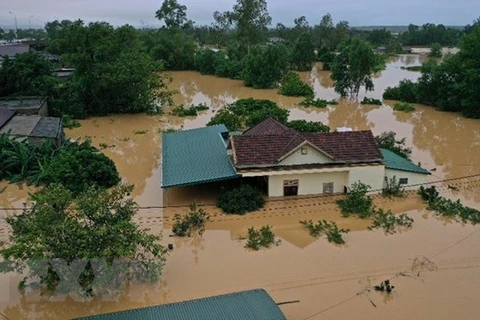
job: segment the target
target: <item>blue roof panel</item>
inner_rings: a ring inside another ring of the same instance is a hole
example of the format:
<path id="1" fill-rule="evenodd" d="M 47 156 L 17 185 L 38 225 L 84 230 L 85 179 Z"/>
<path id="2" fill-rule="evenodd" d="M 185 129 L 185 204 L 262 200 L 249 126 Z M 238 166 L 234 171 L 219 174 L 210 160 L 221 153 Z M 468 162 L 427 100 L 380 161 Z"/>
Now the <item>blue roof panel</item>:
<path id="1" fill-rule="evenodd" d="M 82 318 L 76 320 L 223 320 L 227 319 L 232 320 L 286 320 L 286 318 L 280 309 L 264 289 L 256 289 L 247 291 L 240 292 L 205 298 L 169 304 L 161 305 L 138 309 L 122 311 L 114 313 L 93 316 Z"/>
<path id="2" fill-rule="evenodd" d="M 226 144 L 221 134 L 229 130 L 223 125 L 215 125 L 215 126 L 163 134 L 162 143 L 162 188 L 191 185 L 235 178 L 239 176 L 228 156 Z"/>

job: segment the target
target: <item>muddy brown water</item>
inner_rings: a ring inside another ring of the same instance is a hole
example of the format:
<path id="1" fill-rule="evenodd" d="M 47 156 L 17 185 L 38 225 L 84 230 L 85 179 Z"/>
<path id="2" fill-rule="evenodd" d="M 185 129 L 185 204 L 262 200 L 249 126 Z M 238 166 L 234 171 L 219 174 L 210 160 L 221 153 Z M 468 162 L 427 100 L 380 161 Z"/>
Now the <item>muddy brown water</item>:
<path id="1" fill-rule="evenodd" d="M 243 87 L 242 82 L 187 72 L 173 72 L 176 103 L 190 104 L 207 103 L 211 108 L 196 117 L 181 118 L 170 116 L 168 107 L 164 116 L 122 115 L 84 120 L 80 128 L 66 131 L 67 136 L 73 139 L 91 137 L 95 145 L 107 145 L 103 152 L 114 160 L 124 181 L 136 185 L 134 196 L 141 207 L 187 205 L 195 199 L 211 216 L 203 236 L 189 239 L 169 238 L 173 215 L 187 211 L 186 207 L 143 208 L 135 219 L 139 225 L 164 236 L 162 242 L 174 244 L 160 282 L 144 284 L 132 283 L 114 299 L 79 301 L 71 297 L 40 297 L 36 290 L 20 294 L 16 288 L 20 277 L 12 274 L 0 275 L 0 311 L 9 319 L 62 319 L 166 303 L 255 288 L 265 288 L 277 302 L 296 300 L 301 302 L 280 306 L 288 319 L 447 319 L 455 318 L 474 319 L 480 318 L 480 227 L 437 218 L 426 210 L 414 192 L 402 199 L 374 198 L 377 205 L 398 213 L 406 212 L 415 219 L 413 229 L 387 236 L 382 230 L 368 231 L 369 221 L 341 218 L 332 197 L 302 197 L 295 199 L 273 198 L 262 211 L 242 216 L 226 216 L 213 206 L 216 186 L 170 189 L 167 196 L 160 187 L 161 171 L 161 131 L 169 128 L 186 129 L 204 126 L 216 111 L 236 99 L 253 97 L 272 100 L 290 111 L 290 118 L 321 121 L 333 128 L 346 126 L 356 129 L 370 129 L 376 134 L 389 130 L 397 132 L 413 150 L 412 159 L 431 171 L 430 181 L 451 179 L 480 174 L 480 121 L 467 119 L 457 114 L 436 111 L 431 107 L 419 105 L 414 113 L 400 113 L 392 110 L 393 101 L 385 101 L 384 106 L 362 106 L 348 100 L 324 109 L 304 108 L 297 106 L 301 99 L 279 96 L 275 90 L 255 90 Z M 366 96 L 380 98 L 384 89 L 406 78 L 415 80 L 420 73 L 405 70 L 400 67 L 421 64 L 424 55 L 402 55 L 392 59 L 385 70 L 374 76 L 375 90 Z M 344 247 L 330 244 L 324 238 L 314 239 L 299 225 L 298 220 L 323 219 L 336 221 L 340 228 L 350 228 Z M 480 177 L 471 177 L 438 184 L 442 193 L 480 209 Z M 281 244 L 270 249 L 252 252 L 245 249 L 241 238 L 249 227 L 258 227 L 270 223 Z M 317 98 L 337 99 L 329 73 L 315 68 L 300 75 L 314 86 Z M 10 185 L 0 182 L 0 207 L 21 208 L 33 187 Z M 395 287 L 394 294 L 388 295 L 367 289 L 389 278 Z M 0 240 L 7 240 L 8 230 L 3 219 L 0 223 Z"/>

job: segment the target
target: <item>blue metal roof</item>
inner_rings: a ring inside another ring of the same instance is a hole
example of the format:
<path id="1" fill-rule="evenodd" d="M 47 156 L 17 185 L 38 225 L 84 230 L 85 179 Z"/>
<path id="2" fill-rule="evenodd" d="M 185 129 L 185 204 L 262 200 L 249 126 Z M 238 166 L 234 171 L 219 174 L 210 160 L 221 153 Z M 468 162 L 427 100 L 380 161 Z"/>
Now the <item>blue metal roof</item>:
<path id="1" fill-rule="evenodd" d="M 227 154 L 227 146 L 222 134 L 229 131 L 224 125 L 215 125 L 215 126 L 163 134 L 162 151 L 162 188 L 191 185 L 235 178 L 239 177 L 234 167 Z"/>
<path id="2" fill-rule="evenodd" d="M 428 175 L 432 173 L 423 168 L 414 164 L 410 161 L 404 158 L 389 150 L 381 148 L 380 150 L 382 154 L 386 169 L 398 170 L 403 171 L 412 172 L 422 174 L 426 174 Z"/>
<path id="3" fill-rule="evenodd" d="M 246 291 L 240 292 L 182 302 L 123 311 L 107 314 L 93 316 L 77 319 L 88 320 L 226 320 L 286 320 L 286 318 L 280 309 L 264 289 L 260 289 Z"/>

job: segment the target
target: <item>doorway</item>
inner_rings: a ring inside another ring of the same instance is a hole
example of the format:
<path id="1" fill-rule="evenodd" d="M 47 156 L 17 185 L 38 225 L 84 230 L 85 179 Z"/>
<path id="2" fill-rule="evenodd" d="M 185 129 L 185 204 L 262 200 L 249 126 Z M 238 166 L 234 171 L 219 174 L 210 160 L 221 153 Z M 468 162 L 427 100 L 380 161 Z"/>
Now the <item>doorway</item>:
<path id="1" fill-rule="evenodd" d="M 294 196 L 298 195 L 298 187 L 299 183 L 298 179 L 296 180 L 284 180 L 284 196 Z"/>

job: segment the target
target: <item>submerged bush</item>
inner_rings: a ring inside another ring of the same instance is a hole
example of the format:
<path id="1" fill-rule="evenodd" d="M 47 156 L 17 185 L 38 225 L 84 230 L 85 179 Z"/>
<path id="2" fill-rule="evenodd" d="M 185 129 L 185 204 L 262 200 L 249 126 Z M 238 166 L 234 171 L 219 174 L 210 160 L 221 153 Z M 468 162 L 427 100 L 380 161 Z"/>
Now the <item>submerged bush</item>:
<path id="1" fill-rule="evenodd" d="M 387 197 L 404 197 L 405 195 L 405 187 L 404 189 L 398 180 L 397 182 L 396 176 L 391 177 L 393 178 L 388 179 L 386 176 L 385 179 L 385 186 L 382 190 L 382 196 Z"/>
<path id="2" fill-rule="evenodd" d="M 221 208 L 225 213 L 230 214 L 237 214 L 242 215 L 248 212 L 255 211 L 264 206 L 265 201 L 262 196 L 260 192 L 256 189 L 247 184 L 240 185 L 241 186 L 231 190 L 223 192 L 217 199 L 217 207 Z"/>
<path id="3" fill-rule="evenodd" d="M 362 101 L 361 102 L 362 105 L 382 105 L 382 101 L 378 99 L 364 97 Z"/>
<path id="4" fill-rule="evenodd" d="M 406 214 L 401 214 L 398 216 L 394 215 L 389 209 L 386 213 L 383 209 L 378 209 L 380 210 L 375 210 L 375 213 L 372 218 L 374 223 L 367 229 L 372 230 L 378 228 L 382 228 L 386 233 L 395 234 L 397 227 L 411 228 L 413 224 L 414 220 Z"/>
<path id="5" fill-rule="evenodd" d="M 190 237 L 193 232 L 197 231 L 200 235 L 204 232 L 205 228 L 205 222 L 209 219 L 209 215 L 202 209 L 197 209 L 196 205 L 194 202 L 190 207 L 190 212 L 187 214 L 182 216 L 178 214 L 175 214 L 174 219 L 175 221 L 173 225 L 172 230 L 173 234 L 180 237 Z"/>
<path id="6" fill-rule="evenodd" d="M 394 103 L 394 108 L 392 108 L 396 111 L 400 111 L 407 112 L 415 111 L 415 107 L 413 104 L 405 102 Z"/>
<path id="7" fill-rule="evenodd" d="M 384 99 L 404 101 L 410 103 L 414 103 L 418 102 L 418 84 L 413 82 L 410 80 L 403 80 L 395 87 L 388 87 L 383 94 Z"/>
<path id="8" fill-rule="evenodd" d="M 366 195 L 370 187 L 370 186 L 357 181 L 351 185 L 348 195 L 345 199 L 338 199 L 336 202 L 339 207 L 341 211 L 342 216 L 347 217 L 354 215 L 358 215 L 361 219 L 369 217 L 373 214 L 373 202 L 372 198 Z"/>
<path id="9" fill-rule="evenodd" d="M 324 234 L 327 236 L 327 240 L 334 243 L 339 244 L 344 244 L 345 242 L 343 238 L 343 234 L 346 234 L 351 230 L 347 229 L 339 229 L 335 222 L 332 221 L 328 222 L 325 220 L 321 220 L 317 222 L 319 223 L 315 223 L 311 220 L 306 221 L 300 221 L 300 223 L 309 229 L 310 235 L 316 238 Z"/>
<path id="10" fill-rule="evenodd" d="M 193 105 L 189 108 L 185 108 L 184 105 L 180 105 L 174 108 L 171 113 L 176 116 L 182 117 L 191 116 L 197 116 L 199 111 L 207 110 L 209 109 L 207 105 L 204 103 L 202 103 L 197 105 Z"/>
<path id="11" fill-rule="evenodd" d="M 248 229 L 247 240 L 245 247 L 255 250 L 259 250 L 261 248 L 268 248 L 275 243 L 275 235 L 271 230 L 271 226 L 267 225 L 263 226 L 258 230 L 252 227 Z"/>
<path id="12" fill-rule="evenodd" d="M 308 84 L 301 80 L 301 79 L 297 72 L 289 71 L 281 81 L 281 85 L 279 91 L 280 94 L 286 96 L 292 96 L 297 97 L 301 96 L 308 97 L 312 97 L 314 93 L 312 88 Z"/>
<path id="13" fill-rule="evenodd" d="M 309 107 L 324 108 L 328 106 L 329 105 L 335 105 L 339 103 L 337 101 L 332 99 L 331 101 L 320 99 L 314 99 L 310 97 L 308 97 L 302 101 L 299 105 L 305 107 Z"/>

